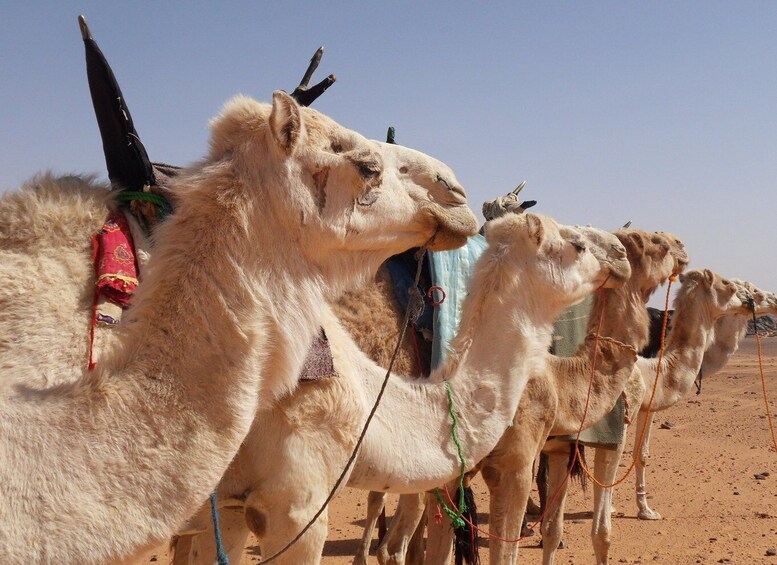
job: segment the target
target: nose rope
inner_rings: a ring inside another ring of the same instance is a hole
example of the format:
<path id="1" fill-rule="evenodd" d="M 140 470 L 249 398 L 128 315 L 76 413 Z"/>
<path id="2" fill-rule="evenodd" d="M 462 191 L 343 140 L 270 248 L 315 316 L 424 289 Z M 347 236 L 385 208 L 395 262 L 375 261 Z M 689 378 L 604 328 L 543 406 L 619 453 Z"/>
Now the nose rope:
<path id="1" fill-rule="evenodd" d="M 581 467 L 586 475 L 600 488 L 611 488 L 620 484 L 629 476 L 634 469 L 641 453 L 642 447 L 648 424 L 648 418 L 645 423 L 635 443 L 636 449 L 631 464 L 623 476 L 611 484 L 604 484 L 595 477 L 587 467 L 584 462 L 579 450 L 579 435 L 583 428 L 585 413 L 581 424 L 575 444 L 575 452 Z M 661 371 L 661 364 L 664 356 L 665 348 L 665 338 L 668 319 L 668 315 L 671 284 L 677 277 L 673 274 L 668 280 L 660 344 L 660 348 L 656 372 L 656 376 L 646 412 L 649 412 L 654 400 Z M 589 383 L 588 395 L 586 401 L 586 412 L 590 397 L 594 374 L 592 370 L 591 380 Z"/>
<path id="2" fill-rule="evenodd" d="M 751 309 L 754 331 L 757 346 L 759 369 L 763 396 L 765 405 L 766 413 L 774 449 L 777 453 L 777 439 L 775 432 L 772 416 L 770 410 L 767 394 L 766 385 L 762 360 L 762 351 L 760 337 L 758 330 L 755 305 L 754 300 L 748 304 Z"/>

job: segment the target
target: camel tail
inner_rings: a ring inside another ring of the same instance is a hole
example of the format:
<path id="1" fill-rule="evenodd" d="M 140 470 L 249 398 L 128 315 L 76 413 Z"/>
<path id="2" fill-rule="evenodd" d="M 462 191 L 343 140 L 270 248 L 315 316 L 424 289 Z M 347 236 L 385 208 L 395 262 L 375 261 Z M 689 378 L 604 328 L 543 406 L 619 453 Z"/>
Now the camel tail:
<path id="1" fill-rule="evenodd" d="M 464 526 L 454 528 L 455 541 L 454 546 L 454 551 L 455 565 L 480 565 L 478 532 L 475 528 L 477 527 L 477 510 L 473 490 L 469 487 L 464 487 L 464 500 L 467 508 L 462 515 L 464 522 Z M 456 499 L 458 500 L 461 492 L 461 486 L 457 493 Z"/>
<path id="2" fill-rule="evenodd" d="M 580 458 L 576 457 L 575 443 L 570 443 L 570 452 L 569 456 L 568 467 L 571 471 L 570 476 L 573 480 L 577 480 L 585 493 L 588 485 L 588 478 L 583 468 L 583 465 L 588 466 L 585 458 L 585 446 L 582 444 L 579 445 Z"/>

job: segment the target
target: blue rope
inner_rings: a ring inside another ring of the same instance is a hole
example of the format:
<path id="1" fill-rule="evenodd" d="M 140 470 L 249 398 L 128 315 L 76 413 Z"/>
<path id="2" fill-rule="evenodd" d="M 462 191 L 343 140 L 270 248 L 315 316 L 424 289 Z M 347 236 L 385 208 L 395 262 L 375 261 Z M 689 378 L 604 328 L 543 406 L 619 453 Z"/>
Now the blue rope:
<path id="1" fill-rule="evenodd" d="M 229 565 L 229 559 L 227 555 L 224 551 L 223 543 L 220 530 L 216 496 L 216 492 L 214 491 L 210 494 L 211 511 L 212 521 L 214 526 L 214 530 L 218 565 Z"/>

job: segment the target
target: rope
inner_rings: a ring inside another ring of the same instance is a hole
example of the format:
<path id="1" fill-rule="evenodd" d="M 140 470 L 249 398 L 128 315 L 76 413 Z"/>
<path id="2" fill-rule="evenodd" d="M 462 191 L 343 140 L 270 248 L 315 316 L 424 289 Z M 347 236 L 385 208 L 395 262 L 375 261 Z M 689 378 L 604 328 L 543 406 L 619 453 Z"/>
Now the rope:
<path id="1" fill-rule="evenodd" d="M 527 525 L 527 530 L 532 531 L 543 522 L 546 515 L 553 506 L 559 496 L 564 492 L 564 488 L 571 475 L 574 465 L 569 465 L 566 475 L 546 504 L 545 509 L 531 525 Z M 592 371 L 595 371 L 596 359 L 598 351 L 598 341 L 610 341 L 628 347 L 628 346 L 610 338 L 604 337 L 599 335 L 603 319 L 605 302 L 604 297 L 603 285 L 597 290 L 603 294 L 600 306 L 599 318 L 595 335 L 594 352 L 594 356 L 592 362 Z M 490 539 L 501 541 L 507 543 L 518 543 L 523 540 L 528 538 L 528 536 L 520 536 L 516 538 L 505 538 L 494 534 L 479 527 L 473 523 L 464 516 L 459 517 L 476 531 Z M 444 486 L 446 494 L 451 504 L 455 504 L 446 485 Z M 587 401 L 582 421 L 584 422 L 588 406 Z M 590 387 L 593 380 L 593 372 L 592 378 L 589 384 L 589 399 L 590 397 Z M 438 497 L 438 504 L 442 501 Z"/>
<path id="2" fill-rule="evenodd" d="M 590 471 L 585 464 L 579 452 L 579 433 L 582 432 L 585 415 L 589 403 L 594 375 L 593 370 L 589 385 L 584 414 L 575 444 L 575 452 L 581 467 L 586 475 L 597 485 L 602 488 L 611 488 L 620 484 L 629 476 L 636 466 L 637 461 L 641 453 L 643 442 L 648 425 L 648 419 L 646 419 L 645 424 L 642 428 L 636 447 L 635 453 L 630 466 L 622 477 L 609 485 L 601 483 Z M 654 399 L 661 370 L 661 364 L 665 350 L 665 337 L 668 319 L 669 302 L 671 286 L 674 278 L 674 274 L 668 281 L 661 335 L 660 346 L 656 376 L 646 412 L 650 412 Z"/>
<path id="3" fill-rule="evenodd" d="M 463 516 L 467 509 L 464 497 L 464 487 L 463 483 L 466 472 L 466 464 L 460 439 L 458 436 L 458 419 L 454 409 L 451 386 L 448 380 L 444 381 L 448 403 L 448 410 L 452 420 L 452 430 L 451 434 L 456 447 L 460 465 L 458 511 L 453 510 L 444 502 L 438 487 L 434 492 L 438 503 L 451 520 L 455 528 L 463 527 L 468 520 Z"/>
<path id="4" fill-rule="evenodd" d="M 308 531 L 325 510 L 345 478 L 357 455 L 372 420 L 377 410 L 389 380 L 390 375 L 404 337 L 412 313 L 416 317 L 423 303 L 419 301 L 421 297 L 417 288 L 420 278 L 426 248 L 422 246 L 416 254 L 417 262 L 417 269 L 414 283 L 409 292 L 411 299 L 406 310 L 398 342 L 385 375 L 383 382 L 372 408 L 366 420 L 360 435 L 344 468 L 321 507 L 297 535 L 281 549 L 267 559 L 263 559 L 261 563 L 267 563 L 274 560 L 287 551 Z"/>
<path id="5" fill-rule="evenodd" d="M 775 431 L 768 401 L 765 379 L 762 361 L 762 350 L 759 332 L 758 331 L 755 309 L 755 304 L 751 303 L 752 314 L 754 329 L 754 333 L 757 346 L 759 369 L 762 388 L 767 418 L 773 444 L 776 452 L 777 452 L 777 439 L 775 435 Z"/>
<path id="6" fill-rule="evenodd" d="M 132 190 L 125 190 L 116 195 L 116 199 L 120 202 L 132 202 L 136 200 L 142 200 L 146 202 L 150 202 L 155 205 L 160 207 L 164 214 L 171 212 L 173 208 L 164 196 L 161 196 L 152 192 L 143 192 Z"/>
<path id="7" fill-rule="evenodd" d="M 227 555 L 224 551 L 223 543 L 220 530 L 216 496 L 216 491 L 213 491 L 210 495 L 211 515 L 214 526 L 214 531 L 216 547 L 217 559 L 218 565 L 229 565 L 229 559 Z"/>

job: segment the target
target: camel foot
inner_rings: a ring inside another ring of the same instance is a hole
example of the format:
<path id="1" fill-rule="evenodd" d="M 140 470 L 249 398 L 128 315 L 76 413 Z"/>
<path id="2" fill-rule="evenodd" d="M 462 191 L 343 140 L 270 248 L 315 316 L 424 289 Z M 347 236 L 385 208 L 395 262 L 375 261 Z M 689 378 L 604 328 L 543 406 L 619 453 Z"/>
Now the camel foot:
<path id="1" fill-rule="evenodd" d="M 615 506 L 613 505 L 611 505 L 610 511 L 611 515 L 615 515 L 617 514 L 617 510 Z"/>
<path id="2" fill-rule="evenodd" d="M 522 538 L 526 538 L 534 536 L 535 534 L 533 529 L 527 527 L 523 527 L 521 531 L 520 537 Z"/>
<path id="3" fill-rule="evenodd" d="M 661 515 L 657 512 L 649 508 L 641 509 L 636 517 L 641 520 L 660 520 L 662 519 Z"/>

